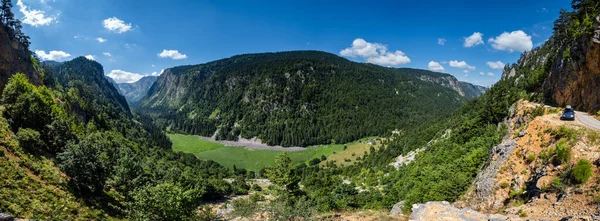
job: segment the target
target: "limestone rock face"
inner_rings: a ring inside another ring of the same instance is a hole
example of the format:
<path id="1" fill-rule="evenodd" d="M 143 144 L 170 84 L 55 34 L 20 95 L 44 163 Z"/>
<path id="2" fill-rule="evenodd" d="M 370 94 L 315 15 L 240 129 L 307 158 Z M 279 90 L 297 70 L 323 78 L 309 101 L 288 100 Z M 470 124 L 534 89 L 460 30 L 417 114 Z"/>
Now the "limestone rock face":
<path id="1" fill-rule="evenodd" d="M 25 74 L 28 78 L 30 82 L 36 85 L 40 85 L 42 82 L 41 76 L 32 63 L 31 58 L 31 53 L 24 46 L 14 39 L 13 31 L 0 24 L 0 92 L 3 91 L 5 85 L 10 77 L 14 74 L 19 72 Z"/>

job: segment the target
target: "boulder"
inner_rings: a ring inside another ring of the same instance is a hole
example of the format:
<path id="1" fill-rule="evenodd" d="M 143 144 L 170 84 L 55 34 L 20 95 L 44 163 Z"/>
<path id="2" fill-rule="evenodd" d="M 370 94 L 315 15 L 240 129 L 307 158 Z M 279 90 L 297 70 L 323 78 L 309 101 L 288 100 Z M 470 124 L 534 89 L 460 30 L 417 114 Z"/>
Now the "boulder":
<path id="1" fill-rule="evenodd" d="M 393 207 L 390 212 L 390 216 L 403 216 L 404 214 L 403 215 L 402 209 L 404 205 L 405 201 L 401 201 L 397 203 L 393 206 Z"/>
<path id="2" fill-rule="evenodd" d="M 0 210 L 0 221 L 14 221 L 15 219 L 14 217 L 8 214 L 4 213 L 3 214 Z"/>

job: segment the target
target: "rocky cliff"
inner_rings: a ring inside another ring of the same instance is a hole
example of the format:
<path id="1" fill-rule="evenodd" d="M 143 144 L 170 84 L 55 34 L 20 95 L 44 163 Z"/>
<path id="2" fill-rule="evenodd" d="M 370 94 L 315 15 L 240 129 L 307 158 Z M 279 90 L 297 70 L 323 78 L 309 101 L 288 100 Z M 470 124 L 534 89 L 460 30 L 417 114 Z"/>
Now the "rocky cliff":
<path id="1" fill-rule="evenodd" d="M 36 85 L 40 85 L 42 82 L 42 77 L 40 73 L 41 68 L 37 64 L 37 62 L 33 61 L 31 53 L 25 46 L 15 39 L 14 34 L 12 30 L 0 24 L 0 92 L 4 90 L 4 86 L 12 75 L 19 72 L 24 74 L 29 78 L 30 82 Z"/>
<path id="2" fill-rule="evenodd" d="M 127 100 L 131 104 L 135 103 L 145 96 L 149 88 L 153 85 L 157 78 L 157 76 L 145 76 L 137 81 L 133 83 L 116 83 L 117 87 L 120 92 Z"/>
<path id="3" fill-rule="evenodd" d="M 530 83 L 530 89 L 535 89 L 543 98 L 543 102 L 563 106 L 570 105 L 580 111 L 595 112 L 600 110 L 600 65 L 600 41 L 595 40 L 595 32 L 600 39 L 600 17 L 595 17 L 595 21 L 591 21 L 597 14 L 600 6 L 596 4 L 595 6 L 589 6 L 587 10 L 581 9 L 570 12 L 563 11 L 555 24 L 553 36 L 541 46 L 523 54 L 517 63 L 505 68 L 502 79 L 514 78 L 515 84 L 525 84 Z"/>

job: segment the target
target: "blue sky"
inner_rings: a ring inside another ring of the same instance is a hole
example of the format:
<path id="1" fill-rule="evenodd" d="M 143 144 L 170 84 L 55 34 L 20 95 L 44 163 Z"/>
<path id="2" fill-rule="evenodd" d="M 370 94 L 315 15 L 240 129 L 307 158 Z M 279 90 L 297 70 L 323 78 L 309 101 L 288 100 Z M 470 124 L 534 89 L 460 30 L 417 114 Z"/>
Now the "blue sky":
<path id="1" fill-rule="evenodd" d="M 104 66 L 105 73 L 122 82 L 133 81 L 144 75 L 159 74 L 162 69 L 180 65 L 202 63 L 239 54 L 248 53 L 299 50 L 320 50 L 330 52 L 356 61 L 376 63 L 384 66 L 403 67 L 437 70 L 454 75 L 460 80 L 482 85 L 491 85 L 500 78 L 502 64 L 515 63 L 523 50 L 529 50 L 543 42 L 552 34 L 552 25 L 561 8 L 570 9 L 570 0 L 446 1 L 439 0 L 399 1 L 343 1 L 339 0 L 305 1 L 284 0 L 230 1 L 225 0 L 209 1 L 184 0 L 160 1 L 107 0 L 101 1 L 66 0 L 13 0 L 16 17 L 24 20 L 24 30 L 32 39 L 31 49 L 42 59 L 63 61 L 79 56 L 90 55 Z"/>

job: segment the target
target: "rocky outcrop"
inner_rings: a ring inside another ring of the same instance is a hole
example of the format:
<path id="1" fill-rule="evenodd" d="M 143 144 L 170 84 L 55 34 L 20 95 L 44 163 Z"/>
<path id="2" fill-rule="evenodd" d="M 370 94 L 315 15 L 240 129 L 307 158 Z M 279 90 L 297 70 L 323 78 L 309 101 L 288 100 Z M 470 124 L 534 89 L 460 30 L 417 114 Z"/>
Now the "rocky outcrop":
<path id="1" fill-rule="evenodd" d="M 403 206 L 404 208 L 405 201 L 401 201 L 397 203 L 393 206 L 393 207 L 390 212 L 390 216 L 400 216 L 404 215 L 402 211 Z"/>
<path id="2" fill-rule="evenodd" d="M 466 220 L 471 221 L 497 221 L 522 220 L 518 217 L 514 217 L 495 214 L 484 214 L 468 208 L 464 208 L 460 209 L 453 206 L 447 202 L 444 201 L 440 202 L 428 202 L 424 204 L 417 204 L 413 205 L 412 214 L 412 220 L 419 221 L 441 220 L 452 221 L 462 221 Z"/>
<path id="3" fill-rule="evenodd" d="M 1 210 L 0 213 L 0 221 L 14 221 L 15 219 L 14 217 L 9 214 L 4 213 L 3 214 Z"/>
<path id="4" fill-rule="evenodd" d="M 579 40 L 573 42 L 563 50 L 569 51 L 567 53 L 563 53 L 556 57 L 552 66 L 548 77 L 544 83 L 543 87 L 550 92 L 553 99 L 559 106 L 571 105 L 578 110 L 587 111 L 595 111 L 600 110 L 600 81 L 600 44 L 594 43 L 589 39 L 580 38 Z"/>
<path id="5" fill-rule="evenodd" d="M 14 34 L 12 30 L 0 24 L 0 92 L 3 91 L 5 85 L 13 74 L 18 73 L 22 73 L 26 75 L 31 83 L 38 85 L 42 84 L 42 79 L 38 70 L 34 66 L 32 60 L 30 51 L 27 48 L 14 38 Z"/>

